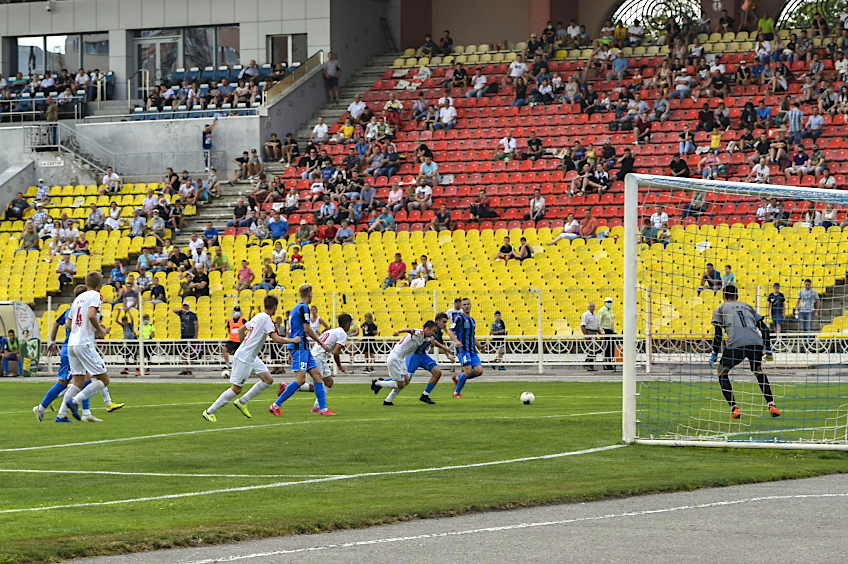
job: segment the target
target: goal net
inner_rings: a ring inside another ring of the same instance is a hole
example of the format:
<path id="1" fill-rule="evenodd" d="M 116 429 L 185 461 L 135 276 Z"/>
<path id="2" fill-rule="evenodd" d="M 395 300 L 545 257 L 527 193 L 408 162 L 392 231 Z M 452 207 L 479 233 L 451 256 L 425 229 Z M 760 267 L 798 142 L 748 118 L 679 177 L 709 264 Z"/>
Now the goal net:
<path id="1" fill-rule="evenodd" d="M 848 231 L 841 228 L 848 205 L 848 193 L 842 191 L 630 174 L 625 181 L 625 261 L 623 435 L 625 442 L 686 446 L 732 446 L 848 450 Z"/>

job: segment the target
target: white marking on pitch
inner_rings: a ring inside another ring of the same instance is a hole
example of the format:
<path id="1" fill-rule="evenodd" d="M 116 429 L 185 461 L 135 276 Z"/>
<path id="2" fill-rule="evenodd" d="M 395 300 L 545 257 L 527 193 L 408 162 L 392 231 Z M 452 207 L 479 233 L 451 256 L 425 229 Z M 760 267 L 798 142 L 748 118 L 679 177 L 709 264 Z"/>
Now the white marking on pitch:
<path id="1" fill-rule="evenodd" d="M 440 538 L 445 538 L 532 528 L 556 526 L 629 517 L 638 517 L 642 516 L 737 505 L 748 503 L 785 500 L 848 497 L 848 493 L 834 493 L 830 494 L 806 494 L 779 496 L 768 496 L 724 501 L 687 506 L 688 505 L 651 510 L 636 511 L 560 520 L 517 524 L 437 533 L 431 533 L 409 536 L 385 538 L 294 549 L 273 551 L 186 562 L 181 564 L 211 564 L 284 555 L 385 544 Z"/>
<path id="2" fill-rule="evenodd" d="M 155 477 L 185 477 L 232 478 L 255 478 L 259 479 L 280 478 L 320 478 L 338 476 L 340 474 L 311 474 L 307 475 L 299 474 L 225 474 L 203 473 L 174 473 L 140 472 L 104 471 L 86 470 L 52 470 L 30 469 L 0 469 L 0 473 L 43 474 L 96 475 L 134 476 Z"/>
<path id="3" fill-rule="evenodd" d="M 254 429 L 271 427 L 314 424 L 328 424 L 334 422 L 354 423 L 396 421 L 391 418 L 379 418 L 346 420 L 338 418 L 325 418 L 306 421 L 286 422 L 266 424 L 249 425 L 220 428 L 198 429 L 198 430 L 119 438 L 80 442 L 0 449 L 0 453 L 5 452 L 17 452 L 105 444 L 179 436 L 211 433 L 228 431 Z M 555 418 L 566 418 L 599 415 L 617 414 L 621 411 L 610 411 L 608 412 L 594 412 L 556 415 L 484 417 L 462 418 L 449 418 L 453 421 L 465 421 L 503 419 L 532 419 Z M 409 422 L 424 423 L 437 420 L 424 418 L 419 420 L 409 420 Z"/>
<path id="4" fill-rule="evenodd" d="M 165 495 L 107 501 L 0 510 L 0 514 L 5 514 L 100 506 L 107 506 L 141 502 L 165 500 L 268 489 L 297 485 L 329 482 L 369 477 L 390 476 L 435 472 L 492 466 L 542 460 L 546 460 L 607 451 L 624 447 L 623 443 L 607 446 L 553 454 L 487 462 L 458 465 L 391 471 L 371 472 L 292 481 L 279 482 L 267 484 L 199 491 Z"/>

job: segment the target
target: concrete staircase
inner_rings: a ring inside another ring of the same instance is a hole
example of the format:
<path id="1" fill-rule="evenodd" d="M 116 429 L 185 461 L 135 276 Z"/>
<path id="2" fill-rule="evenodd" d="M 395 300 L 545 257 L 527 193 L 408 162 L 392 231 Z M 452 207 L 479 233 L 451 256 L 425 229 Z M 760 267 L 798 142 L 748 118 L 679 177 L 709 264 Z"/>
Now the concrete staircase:
<path id="1" fill-rule="evenodd" d="M 334 124 L 340 117 L 346 113 L 347 108 L 354 100 L 355 95 L 364 93 L 373 86 L 375 82 L 381 78 L 385 71 L 402 53 L 376 55 L 364 66 L 354 73 L 340 89 L 341 98 L 338 102 L 332 101 L 312 116 L 294 134 L 302 150 L 308 140 L 319 116 L 324 118 L 325 124 Z"/>

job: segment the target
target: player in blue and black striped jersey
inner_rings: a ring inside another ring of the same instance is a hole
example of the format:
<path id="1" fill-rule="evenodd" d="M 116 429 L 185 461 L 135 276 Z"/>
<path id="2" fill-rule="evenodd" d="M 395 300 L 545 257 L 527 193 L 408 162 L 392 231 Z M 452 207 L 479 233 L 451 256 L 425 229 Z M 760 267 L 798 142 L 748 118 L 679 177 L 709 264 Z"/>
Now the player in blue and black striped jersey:
<path id="1" fill-rule="evenodd" d="M 462 369 L 461 373 L 453 378 L 456 385 L 453 397 L 460 398 L 462 390 L 468 379 L 472 379 L 482 375 L 483 370 L 481 361 L 477 353 L 480 347 L 476 337 L 476 321 L 470 316 L 471 302 L 469 298 L 463 298 L 460 304 L 462 313 L 456 316 L 448 331 L 449 336 L 454 344 Z"/>

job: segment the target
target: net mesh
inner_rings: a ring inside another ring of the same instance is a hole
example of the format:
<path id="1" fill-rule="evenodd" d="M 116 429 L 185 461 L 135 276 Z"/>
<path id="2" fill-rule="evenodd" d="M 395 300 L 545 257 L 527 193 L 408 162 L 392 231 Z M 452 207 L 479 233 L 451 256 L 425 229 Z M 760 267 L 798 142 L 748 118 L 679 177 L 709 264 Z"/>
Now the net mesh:
<path id="1" fill-rule="evenodd" d="M 700 441 L 740 441 L 778 443 L 820 443 L 848 446 L 848 321 L 847 316 L 848 231 L 839 226 L 846 213 L 845 196 L 778 186 L 749 187 L 747 191 L 734 184 L 677 179 L 659 180 L 639 186 L 640 244 L 638 250 L 639 333 L 646 345 L 639 347 L 640 359 L 650 365 L 637 384 L 637 438 Z M 723 306 L 720 318 L 724 340 L 712 368 L 709 363 L 713 348 L 715 311 L 724 303 L 722 288 L 732 283 L 738 288 L 738 301 L 752 306 L 751 316 L 746 316 L 744 308 Z M 765 341 L 755 322 L 761 315 L 771 340 Z M 769 390 L 781 416 L 775 418 L 769 410 Z M 726 368 L 733 396 L 719 380 Z M 755 372 L 763 373 L 768 384 L 761 385 Z M 742 412 L 739 418 L 732 417 L 733 404 Z M 768 360 L 769 346 L 775 360 Z"/>

